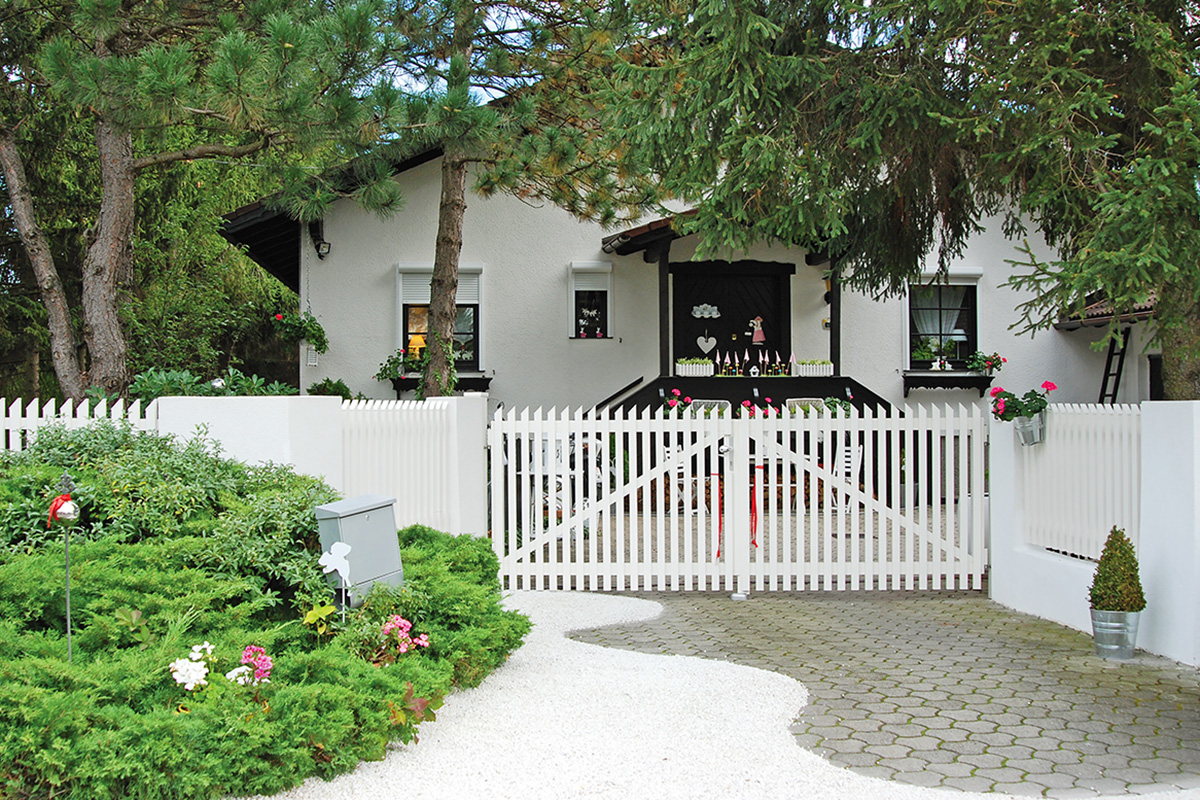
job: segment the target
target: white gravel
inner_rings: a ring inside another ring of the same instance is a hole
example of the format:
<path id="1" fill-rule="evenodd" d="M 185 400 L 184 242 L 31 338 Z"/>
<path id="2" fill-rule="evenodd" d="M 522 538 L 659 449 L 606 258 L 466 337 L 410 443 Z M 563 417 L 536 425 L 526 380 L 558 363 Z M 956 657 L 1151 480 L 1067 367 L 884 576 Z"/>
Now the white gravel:
<path id="1" fill-rule="evenodd" d="M 662 610 L 658 604 L 640 599 L 567 592 L 516 592 L 505 603 L 528 614 L 536 625 L 523 646 L 478 688 L 449 696 L 435 723 L 420 727 L 420 743 L 394 747 L 383 761 L 363 764 L 354 772 L 328 782 L 315 779 L 275 797 L 296 800 L 381 800 L 385 798 L 511 798 L 518 800 L 557 798 L 756 798 L 943 800 L 1006 797 L 916 787 L 862 776 L 836 766 L 796 745 L 786 729 L 808 699 L 805 687 L 793 679 L 771 672 L 693 657 L 648 655 L 604 648 L 567 640 L 563 633 L 577 629 L 653 618 Z M 1179 800 L 1200 800 L 1200 789 L 1148 795 Z"/>

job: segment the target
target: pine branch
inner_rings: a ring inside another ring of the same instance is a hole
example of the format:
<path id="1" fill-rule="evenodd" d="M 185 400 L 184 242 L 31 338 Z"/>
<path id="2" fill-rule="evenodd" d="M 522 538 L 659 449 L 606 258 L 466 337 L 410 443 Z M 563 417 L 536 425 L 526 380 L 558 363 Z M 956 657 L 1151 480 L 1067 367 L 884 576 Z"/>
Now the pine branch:
<path id="1" fill-rule="evenodd" d="M 238 146 L 215 144 L 202 145 L 192 148 L 147 156 L 135 160 L 133 166 L 135 170 L 141 170 L 149 167 L 182 161 L 216 158 L 240 158 L 263 150 L 271 144 L 272 134 L 268 133 L 256 142 Z"/>

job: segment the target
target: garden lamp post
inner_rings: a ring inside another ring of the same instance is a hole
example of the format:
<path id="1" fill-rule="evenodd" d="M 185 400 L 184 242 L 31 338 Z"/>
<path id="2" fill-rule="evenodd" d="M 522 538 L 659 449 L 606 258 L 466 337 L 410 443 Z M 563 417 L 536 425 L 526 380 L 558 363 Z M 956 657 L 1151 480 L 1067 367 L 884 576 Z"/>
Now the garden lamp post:
<path id="1" fill-rule="evenodd" d="M 71 500 L 70 493 L 77 489 L 68 472 L 64 471 L 58 483 L 59 495 L 51 502 L 47 524 L 48 529 L 55 520 L 65 523 L 65 594 L 66 630 L 68 649 L 68 663 L 72 663 L 69 557 L 69 537 L 70 529 L 79 516 L 79 509 L 77 504 Z"/>

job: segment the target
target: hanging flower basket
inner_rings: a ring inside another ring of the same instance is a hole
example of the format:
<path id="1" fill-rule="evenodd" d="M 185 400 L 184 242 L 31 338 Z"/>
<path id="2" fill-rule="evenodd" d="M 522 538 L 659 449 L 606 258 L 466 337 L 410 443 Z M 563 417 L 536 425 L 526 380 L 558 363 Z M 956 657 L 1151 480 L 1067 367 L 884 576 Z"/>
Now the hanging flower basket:
<path id="1" fill-rule="evenodd" d="M 1014 417 L 1013 421 L 1020 445 L 1028 446 L 1040 443 L 1045 439 L 1045 412 L 1041 411 L 1031 416 Z"/>

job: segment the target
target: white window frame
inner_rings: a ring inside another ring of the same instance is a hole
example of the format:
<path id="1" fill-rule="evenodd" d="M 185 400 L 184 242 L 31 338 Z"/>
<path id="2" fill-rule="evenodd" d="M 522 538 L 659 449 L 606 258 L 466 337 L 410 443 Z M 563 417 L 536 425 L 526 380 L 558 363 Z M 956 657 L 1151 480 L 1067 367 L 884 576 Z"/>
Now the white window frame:
<path id="1" fill-rule="evenodd" d="M 613 294 L 612 262 L 602 261 L 572 261 L 568 267 L 567 317 L 567 336 L 571 339 L 578 339 L 575 316 L 576 291 L 604 291 L 606 299 L 607 330 L 605 332 L 605 339 L 616 339 Z"/>
<path id="2" fill-rule="evenodd" d="M 404 308 L 405 304 L 428 305 L 431 300 L 431 284 L 433 264 L 424 262 L 402 262 L 395 265 L 396 277 L 395 349 L 405 347 Z M 485 363 L 485 339 L 483 335 L 484 297 L 484 265 L 476 263 L 459 264 L 459 283 L 456 295 L 456 304 L 477 306 L 475 323 L 478 370 L 482 371 Z"/>

